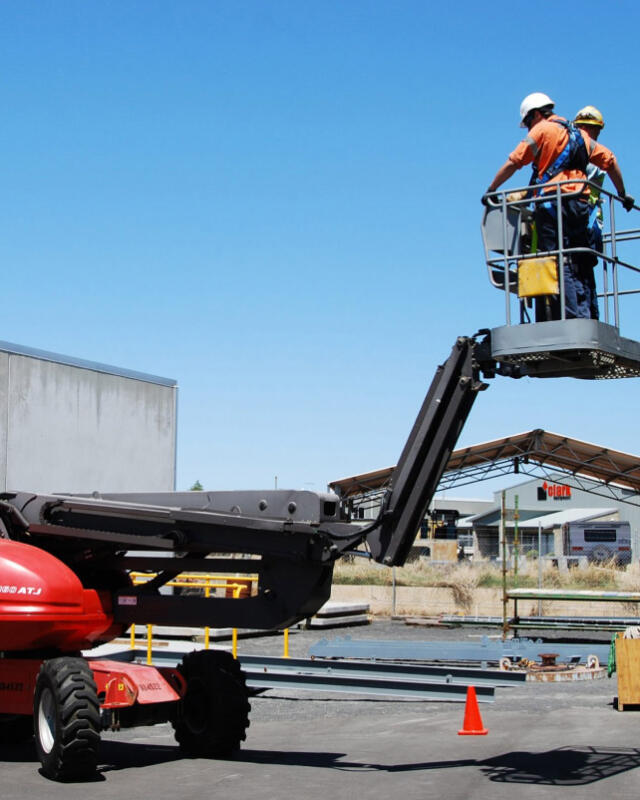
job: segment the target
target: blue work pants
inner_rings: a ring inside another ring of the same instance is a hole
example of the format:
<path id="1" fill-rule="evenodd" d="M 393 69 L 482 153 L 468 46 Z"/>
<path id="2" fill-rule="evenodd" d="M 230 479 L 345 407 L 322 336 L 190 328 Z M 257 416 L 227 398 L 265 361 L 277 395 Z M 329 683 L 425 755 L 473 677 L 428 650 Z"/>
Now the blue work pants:
<path id="1" fill-rule="evenodd" d="M 564 255 L 564 272 L 565 314 L 567 319 L 574 318 L 598 318 L 597 298 L 593 268 L 598 258 L 588 253 Z M 588 249 L 591 245 L 589 233 L 589 206 L 587 202 L 577 197 L 569 197 L 562 200 L 563 248 L 583 247 Z M 538 239 L 538 251 L 552 251 L 558 249 L 558 236 L 557 203 L 550 201 L 536 204 L 535 221 Z M 536 299 L 536 322 L 553 319 L 560 319 L 560 299 L 557 294 Z"/>

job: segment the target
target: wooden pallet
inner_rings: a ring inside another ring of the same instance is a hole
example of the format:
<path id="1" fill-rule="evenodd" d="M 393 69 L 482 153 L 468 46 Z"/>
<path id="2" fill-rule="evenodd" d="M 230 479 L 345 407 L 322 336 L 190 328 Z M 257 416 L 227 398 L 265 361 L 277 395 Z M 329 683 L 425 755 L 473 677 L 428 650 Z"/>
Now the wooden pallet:
<path id="1" fill-rule="evenodd" d="M 617 707 L 620 712 L 627 706 L 640 706 L 640 639 L 624 639 L 620 632 L 616 638 L 615 644 L 616 650 L 616 667 L 618 686 L 618 700 Z"/>

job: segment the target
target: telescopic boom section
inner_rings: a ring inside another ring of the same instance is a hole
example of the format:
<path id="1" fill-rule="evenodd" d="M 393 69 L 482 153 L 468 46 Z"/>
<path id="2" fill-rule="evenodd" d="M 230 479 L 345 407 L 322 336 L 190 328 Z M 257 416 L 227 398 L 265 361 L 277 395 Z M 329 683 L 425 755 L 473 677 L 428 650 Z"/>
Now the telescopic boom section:
<path id="1" fill-rule="evenodd" d="M 476 359 L 477 342 L 473 338 L 461 337 L 456 342 L 447 361 L 438 368 L 392 477 L 391 484 L 384 497 L 380 513 L 373 527 L 366 532 L 366 540 L 374 559 L 389 566 L 404 564 L 419 528 L 424 518 L 478 392 L 488 387 L 480 379 L 480 366 Z"/>
<path id="2" fill-rule="evenodd" d="M 404 563 L 477 394 L 487 386 L 479 380 L 481 366 L 489 376 L 495 364 L 481 359 L 487 351 L 486 342 L 476 342 L 474 337 L 457 339 L 449 358 L 438 369 L 398 463 L 377 520 L 365 527 L 341 520 L 336 496 L 306 492 L 181 493 L 95 496 L 41 495 L 23 492 L 0 495 L 0 545 L 3 536 L 26 545 L 24 556 L 31 564 L 38 549 L 46 551 L 75 573 L 83 587 L 109 593 L 114 623 L 125 626 L 134 623 L 224 626 L 267 629 L 288 626 L 315 613 L 329 597 L 335 559 L 365 542 L 375 560 L 390 566 Z M 257 589 L 248 597 L 173 595 L 160 592 L 161 587 L 183 572 L 214 572 L 229 575 L 258 574 Z M 146 582 L 133 587 L 127 574 L 131 571 L 155 572 Z M 3 576 L 3 560 L 0 555 L 0 584 Z"/>

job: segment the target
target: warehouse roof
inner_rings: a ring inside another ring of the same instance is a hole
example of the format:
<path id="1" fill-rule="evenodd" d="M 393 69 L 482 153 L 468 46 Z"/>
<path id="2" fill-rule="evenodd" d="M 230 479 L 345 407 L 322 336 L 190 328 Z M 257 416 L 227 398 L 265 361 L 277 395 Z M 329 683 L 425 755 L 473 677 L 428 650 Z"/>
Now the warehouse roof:
<path id="1" fill-rule="evenodd" d="M 480 480 L 500 474 L 519 472 L 528 473 L 530 465 L 561 470 L 566 473 L 596 480 L 608 485 L 615 485 L 640 494 L 640 457 L 540 429 L 535 429 L 528 432 L 502 438 L 455 450 L 448 461 L 443 480 L 454 474 L 469 482 Z M 328 486 L 343 497 L 351 497 L 382 489 L 389 484 L 394 467 L 382 469 L 332 481 Z"/>
<path id="2" fill-rule="evenodd" d="M 581 522 L 600 519 L 618 514 L 618 508 L 571 508 L 560 511 L 543 514 L 531 512 L 523 520 L 523 512 L 520 510 L 519 528 L 540 528 L 544 530 L 552 529 L 569 522 Z M 468 527 L 474 527 L 478 525 L 485 527 L 497 527 L 500 523 L 500 507 L 496 507 L 487 513 L 476 515 L 465 520 Z M 515 522 L 512 518 L 505 522 L 507 528 L 515 528 Z"/>

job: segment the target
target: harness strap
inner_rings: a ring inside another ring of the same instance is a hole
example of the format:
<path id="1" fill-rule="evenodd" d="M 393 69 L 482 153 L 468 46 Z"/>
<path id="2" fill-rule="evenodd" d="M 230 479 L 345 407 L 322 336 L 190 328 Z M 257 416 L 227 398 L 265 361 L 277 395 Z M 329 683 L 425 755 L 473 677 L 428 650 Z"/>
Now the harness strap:
<path id="1" fill-rule="evenodd" d="M 538 166 L 534 163 L 533 167 L 532 184 L 542 184 L 548 182 L 566 167 L 571 167 L 576 158 L 580 158 L 580 164 L 573 164 L 573 168 L 584 171 L 595 146 L 595 142 L 590 139 L 591 151 L 587 152 L 585 140 L 580 131 L 567 121 L 562 119 L 552 119 L 551 121 L 562 126 L 568 133 L 567 143 L 555 160 L 545 171 L 541 177 L 538 172 Z M 534 153 L 534 160 L 537 156 L 537 146 L 530 135 L 525 139 Z M 583 148 L 585 159 L 578 154 L 579 148 Z M 535 194 L 539 194 L 539 190 Z"/>

